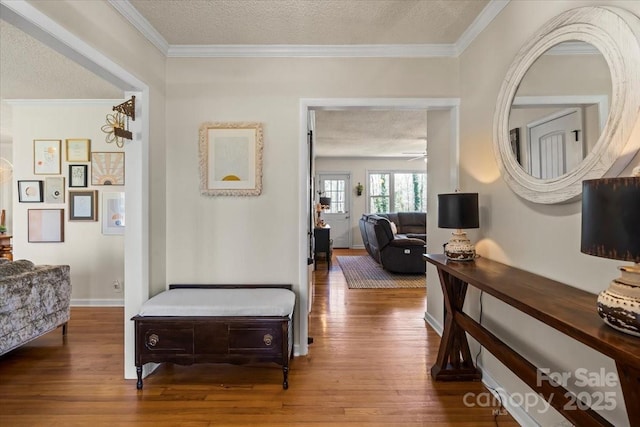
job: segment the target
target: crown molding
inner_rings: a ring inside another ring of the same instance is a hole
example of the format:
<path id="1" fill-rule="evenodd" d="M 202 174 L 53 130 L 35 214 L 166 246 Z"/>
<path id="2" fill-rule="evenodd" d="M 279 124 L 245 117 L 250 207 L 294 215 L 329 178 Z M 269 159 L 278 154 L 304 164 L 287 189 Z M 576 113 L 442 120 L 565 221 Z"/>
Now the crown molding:
<path id="1" fill-rule="evenodd" d="M 162 36 L 133 6 L 128 0 L 108 0 L 109 4 L 113 7 L 139 31 L 146 38 L 167 57 L 217 58 L 224 57 L 385 57 L 401 58 L 458 57 L 490 23 L 511 0 L 491 0 L 474 21 L 454 44 L 402 44 L 380 45 L 170 45 Z"/>
<path id="2" fill-rule="evenodd" d="M 49 105 L 53 106 L 66 105 L 111 105 L 121 103 L 123 99 L 3 99 L 2 102 L 12 106 L 45 106 Z"/>
<path id="3" fill-rule="evenodd" d="M 511 0 L 491 0 L 471 24 L 460 37 L 455 44 L 455 56 L 459 56 L 493 20 Z"/>
<path id="4" fill-rule="evenodd" d="M 161 52 L 166 56 L 170 46 L 164 37 L 151 25 L 147 19 L 142 16 L 128 0 L 108 0 L 109 4 L 114 8 L 126 19 L 146 38 Z"/>
<path id="5" fill-rule="evenodd" d="M 455 56 L 455 49 L 453 44 L 418 44 L 414 45 L 170 45 L 167 57 L 450 57 Z"/>

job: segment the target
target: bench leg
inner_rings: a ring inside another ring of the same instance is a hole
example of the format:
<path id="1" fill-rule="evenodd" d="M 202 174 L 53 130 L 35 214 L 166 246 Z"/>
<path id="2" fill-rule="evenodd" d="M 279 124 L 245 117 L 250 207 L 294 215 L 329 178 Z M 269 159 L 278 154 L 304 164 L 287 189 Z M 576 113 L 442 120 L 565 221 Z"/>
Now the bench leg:
<path id="1" fill-rule="evenodd" d="M 137 379 L 136 388 L 139 390 L 143 388 L 142 373 L 142 366 L 136 366 Z"/>
<path id="2" fill-rule="evenodd" d="M 288 389 L 288 373 L 289 369 L 288 366 L 283 366 L 283 378 L 284 376 L 283 385 L 283 389 Z"/>

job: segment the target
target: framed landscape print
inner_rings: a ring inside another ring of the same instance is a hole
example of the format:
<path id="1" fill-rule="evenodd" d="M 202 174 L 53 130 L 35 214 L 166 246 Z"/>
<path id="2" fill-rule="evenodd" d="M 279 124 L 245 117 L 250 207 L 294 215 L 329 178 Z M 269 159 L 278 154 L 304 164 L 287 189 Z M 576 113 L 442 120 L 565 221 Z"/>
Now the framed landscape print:
<path id="1" fill-rule="evenodd" d="M 61 173 L 61 140 L 34 140 L 34 174 L 40 174 L 57 175 Z"/>
<path id="2" fill-rule="evenodd" d="M 90 161 L 90 139 L 66 139 L 66 160 L 69 162 L 86 162 Z"/>
<path id="3" fill-rule="evenodd" d="M 125 185 L 125 153 L 121 152 L 93 152 L 91 155 L 91 185 Z"/>
<path id="4" fill-rule="evenodd" d="M 24 203 L 34 203 L 43 202 L 43 181 L 37 180 L 18 180 L 18 192 L 19 202 Z"/>
<path id="5" fill-rule="evenodd" d="M 120 235 L 124 234 L 125 228 L 125 203 L 124 192 L 102 192 L 102 233 L 106 235 Z"/>
<path id="6" fill-rule="evenodd" d="M 88 190 L 86 191 L 69 191 L 69 221 L 97 221 L 97 190 Z"/>
<path id="7" fill-rule="evenodd" d="M 88 165 L 69 165 L 69 187 L 72 188 L 83 187 L 87 187 L 88 183 Z"/>
<path id="8" fill-rule="evenodd" d="M 255 196 L 260 195 L 262 187 L 262 165 L 263 139 L 262 124 L 253 122 L 241 122 L 223 123 L 213 122 L 202 124 L 199 131 L 200 179 L 200 189 L 202 195 L 243 196 Z"/>
<path id="9" fill-rule="evenodd" d="M 64 209 L 28 209 L 28 242 L 64 242 Z"/>

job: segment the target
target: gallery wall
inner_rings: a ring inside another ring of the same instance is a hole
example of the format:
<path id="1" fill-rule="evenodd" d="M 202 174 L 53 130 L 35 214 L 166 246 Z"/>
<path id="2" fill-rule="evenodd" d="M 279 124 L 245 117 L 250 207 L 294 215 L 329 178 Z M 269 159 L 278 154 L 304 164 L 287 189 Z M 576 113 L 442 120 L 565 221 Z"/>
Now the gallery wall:
<path id="1" fill-rule="evenodd" d="M 65 264 L 71 266 L 72 305 L 122 305 L 124 290 L 124 255 L 123 234 L 103 234 L 103 222 L 109 219 L 104 213 L 104 196 L 124 191 L 124 185 L 98 185 L 92 181 L 92 161 L 67 161 L 66 139 L 89 139 L 91 152 L 125 152 L 112 144 L 107 144 L 101 128 L 105 123 L 105 115 L 122 100 L 71 101 L 24 101 L 13 104 L 13 120 L 14 182 L 20 180 L 45 180 L 50 177 L 64 179 L 64 200 L 60 199 L 56 202 L 29 203 L 21 202 L 16 188 L 13 199 L 13 243 L 14 259 L 28 259 L 37 264 Z M 64 209 L 62 242 L 29 242 L 29 228 L 28 213 L 29 209 Z M 34 173 L 34 140 L 60 140 L 61 153 L 60 160 L 61 167 L 60 174 L 50 173 L 43 175 Z M 70 220 L 71 210 L 69 191 L 91 191 L 96 191 L 96 220 Z M 86 165 L 88 170 L 87 187 L 70 188 L 69 167 L 71 165 Z M 121 284 L 120 289 L 114 288 L 114 280 Z M 123 176 L 126 183 L 126 169 Z"/>

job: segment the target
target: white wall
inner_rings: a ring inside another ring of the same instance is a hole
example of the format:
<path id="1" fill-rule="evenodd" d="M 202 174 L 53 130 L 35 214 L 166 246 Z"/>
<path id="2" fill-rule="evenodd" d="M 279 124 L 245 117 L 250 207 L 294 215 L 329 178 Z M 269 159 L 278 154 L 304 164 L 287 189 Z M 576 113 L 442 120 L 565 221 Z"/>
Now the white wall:
<path id="1" fill-rule="evenodd" d="M 526 202 L 511 191 L 501 176 L 493 156 L 492 139 L 493 115 L 496 101 L 503 77 L 521 45 L 550 18 L 568 9 L 594 3 L 581 1 L 512 1 L 490 25 L 461 56 L 461 181 L 465 190 L 479 192 L 481 209 L 481 225 L 477 250 L 480 255 L 554 279 L 593 293 L 598 293 L 618 274 L 616 267 L 619 262 L 592 257 L 580 253 L 580 202 L 558 205 L 542 205 Z M 615 366 L 611 360 L 547 327 L 539 322 L 489 297 L 484 297 L 484 323 L 497 335 L 534 363 L 560 371 L 572 371 L 578 368 L 585 368 L 592 372 L 598 372 L 600 368 L 615 372 Z M 510 392 L 525 393 L 532 391 L 484 350 L 480 359 L 484 370 Z M 618 399 L 618 408 L 601 414 L 617 426 L 628 425 L 619 386 L 613 389 Z M 553 411 L 538 413 L 537 408 L 528 412 L 540 425 L 554 425 L 562 419 Z M 612 1 L 605 4 L 622 6 L 640 16 L 640 2 Z M 478 293 L 470 293 L 468 300 L 471 313 L 478 310 Z M 428 292 L 430 297 L 439 290 L 429 287 Z M 640 160 L 637 156 L 632 163 L 638 165 Z M 434 315 L 441 319 L 441 312 Z"/>
<path id="2" fill-rule="evenodd" d="M 0 212 L 3 208 L 5 210 L 6 218 L 7 234 L 12 234 L 12 217 L 13 219 L 12 206 L 13 189 L 14 183 L 13 178 L 12 178 L 6 182 L 0 184 Z M 5 142 L 4 141 L 0 143 L 0 158 L 4 158 L 13 164 L 13 151 L 11 141 Z"/>
<path id="3" fill-rule="evenodd" d="M 369 212 L 367 205 L 368 183 L 367 175 L 369 171 L 415 171 L 422 172 L 426 171 L 426 165 L 421 159 L 413 161 L 407 161 L 407 159 L 398 159 L 388 158 L 384 159 L 368 158 L 364 159 L 354 158 L 340 158 L 318 157 L 315 164 L 316 182 L 319 174 L 330 172 L 343 172 L 350 173 L 351 177 L 351 204 L 350 213 L 351 235 L 351 248 L 364 248 L 364 246 L 359 228 L 359 220 L 363 213 Z M 365 187 L 361 196 L 356 195 L 355 187 L 359 181 Z"/>
<path id="4" fill-rule="evenodd" d="M 122 235 L 103 235 L 101 230 L 102 212 L 102 193 L 124 191 L 124 186 L 91 186 L 91 162 L 66 162 L 66 138 L 91 139 L 91 151 L 123 151 L 111 144 L 107 144 L 101 129 L 105 122 L 105 115 L 111 111 L 111 107 L 122 101 L 101 101 L 87 102 L 67 101 L 40 103 L 36 101 L 13 104 L 14 154 L 14 186 L 17 180 L 44 180 L 50 176 L 61 176 L 65 178 L 65 204 L 37 203 L 20 203 L 16 192 L 13 201 L 13 241 L 14 259 L 28 259 L 37 264 L 67 264 L 71 266 L 72 305 L 110 305 L 123 303 L 123 291 L 115 292 L 112 284 L 115 279 L 124 284 L 124 251 Z M 88 164 L 89 177 L 87 188 L 75 188 L 71 190 L 98 190 L 98 221 L 69 221 L 69 201 L 68 197 L 69 183 L 68 164 Z M 27 224 L 28 209 L 64 209 L 64 243 L 28 243 Z M 61 139 L 62 156 L 61 161 L 61 175 L 34 175 L 33 162 L 33 139 Z"/>

